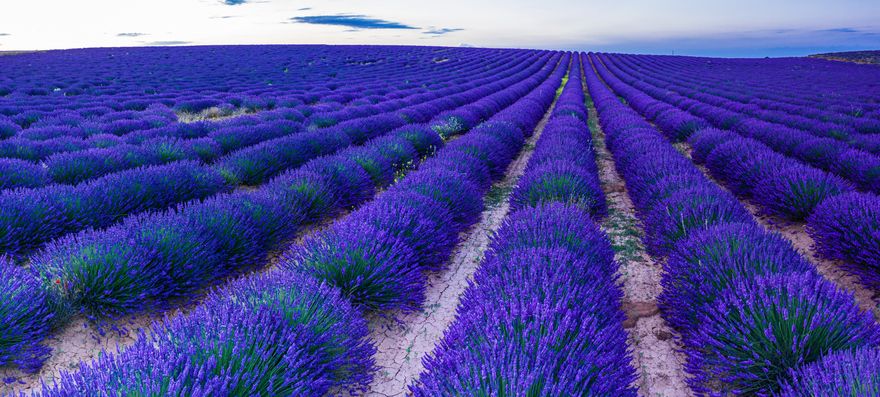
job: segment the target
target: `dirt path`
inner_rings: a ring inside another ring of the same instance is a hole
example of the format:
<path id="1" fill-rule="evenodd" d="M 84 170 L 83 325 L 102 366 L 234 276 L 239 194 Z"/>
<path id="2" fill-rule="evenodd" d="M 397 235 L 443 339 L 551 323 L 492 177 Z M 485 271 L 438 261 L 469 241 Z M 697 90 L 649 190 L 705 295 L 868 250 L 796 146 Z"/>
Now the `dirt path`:
<path id="1" fill-rule="evenodd" d="M 844 270 L 839 262 L 825 259 L 819 256 L 814 248 L 816 243 L 807 232 L 805 222 L 792 222 L 775 218 L 762 214 L 758 206 L 748 200 L 740 198 L 740 201 L 762 226 L 771 231 L 778 232 L 792 244 L 796 250 L 815 266 L 819 273 L 828 280 L 834 283 L 839 287 L 852 293 L 861 309 L 869 311 L 874 315 L 875 319 L 880 319 L 880 299 L 869 289 L 860 284 L 856 276 Z M 676 148 L 686 156 L 691 159 L 691 147 L 685 142 L 675 144 Z M 726 190 L 725 186 L 715 179 L 703 165 L 695 164 L 705 176 Z"/>
<path id="2" fill-rule="evenodd" d="M 660 283 L 662 267 L 647 254 L 641 239 L 644 234 L 636 217 L 632 202 L 628 195 L 624 181 L 615 168 L 613 159 L 605 144 L 605 136 L 598 124 L 596 109 L 590 103 L 588 107 L 600 181 L 607 200 L 609 215 L 601 226 L 611 239 L 615 252 L 615 259 L 620 267 L 618 273 L 621 279 L 624 293 L 623 309 L 628 317 L 623 326 L 629 332 L 628 343 L 633 352 L 633 364 L 638 374 L 637 385 L 640 396 L 653 397 L 657 396 L 674 397 L 694 395 L 686 384 L 685 360 L 676 331 L 669 326 L 662 317 L 657 306 L 657 297 L 661 291 Z"/>
<path id="3" fill-rule="evenodd" d="M 377 397 L 403 396 L 408 394 L 408 387 L 423 370 L 422 358 L 433 350 L 454 318 L 459 300 L 482 260 L 489 245 L 491 236 L 498 230 L 509 211 L 509 195 L 524 170 L 533 152 L 534 146 L 541 134 L 555 105 L 554 101 L 536 128 L 534 133 L 527 141 L 518 157 L 511 163 L 503 180 L 494 184 L 486 198 L 487 207 L 482 213 L 480 222 L 462 236 L 447 268 L 429 275 L 425 301 L 421 310 L 407 314 L 397 313 L 381 317 L 376 315 L 370 318 L 371 336 L 377 347 L 376 361 L 378 370 L 366 396 Z"/>

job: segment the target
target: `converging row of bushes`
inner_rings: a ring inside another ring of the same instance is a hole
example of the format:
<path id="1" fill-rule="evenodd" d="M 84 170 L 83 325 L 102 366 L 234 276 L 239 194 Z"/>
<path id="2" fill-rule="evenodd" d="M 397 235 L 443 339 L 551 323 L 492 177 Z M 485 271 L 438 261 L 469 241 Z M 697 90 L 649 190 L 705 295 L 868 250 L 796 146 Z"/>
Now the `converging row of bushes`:
<path id="1" fill-rule="evenodd" d="M 482 209 L 481 195 L 489 186 L 478 181 L 491 180 L 490 169 L 504 168 L 524 144 L 523 131 L 500 117 L 503 113 L 472 129 L 385 190 L 376 200 L 282 254 L 278 271 L 246 277 L 214 292 L 191 313 L 168 320 L 148 336 L 143 336 L 133 348 L 104 356 L 75 373 L 64 373 L 60 381 L 44 389 L 44 395 L 71 395 L 84 392 L 125 394 L 125 390 L 145 390 L 156 394 L 295 395 L 323 396 L 329 392 L 360 391 L 368 385 L 375 370 L 372 357 L 375 349 L 367 339 L 368 332 L 362 309 L 413 308 L 420 303 L 417 273 L 441 266 L 451 253 L 459 230 L 476 221 Z M 364 168 L 349 168 L 343 162 L 336 165 L 340 192 L 347 192 L 349 203 L 364 202 L 369 195 L 354 193 L 368 190 L 369 172 Z M 534 92 L 511 107 L 531 106 L 533 100 L 554 95 L 549 85 L 562 78 L 557 71 L 535 91 L 531 90 L 543 79 L 534 79 L 511 88 Z M 470 159 L 471 168 L 460 167 L 462 159 Z M 294 187 L 287 192 L 313 191 Z"/>
<path id="2" fill-rule="evenodd" d="M 611 151 L 644 226 L 650 254 L 666 258 L 662 280 L 663 292 L 659 298 L 662 316 L 681 334 L 690 386 L 698 395 L 769 395 L 785 389 L 795 394 L 811 382 L 799 382 L 813 371 L 809 365 L 820 361 L 829 353 L 871 348 L 880 342 L 880 330 L 869 313 L 860 310 L 852 296 L 818 275 L 814 267 L 795 251 L 785 239 L 762 228 L 732 194 L 726 192 L 709 180 L 638 113 L 620 102 L 594 73 L 588 73 L 587 82 Z M 830 388 L 836 382 L 847 383 L 851 388 L 872 387 L 868 380 L 843 378 L 849 373 L 834 373 L 814 382 Z"/>
<path id="3" fill-rule="evenodd" d="M 744 116 L 808 132 L 817 137 L 832 138 L 873 154 L 880 154 L 880 113 L 872 98 L 870 89 L 866 90 L 864 82 L 871 78 L 859 81 L 852 72 L 869 72 L 863 68 L 805 59 L 771 60 L 762 67 L 759 62 L 751 66 L 750 72 L 741 64 L 726 69 L 724 74 L 706 71 L 706 64 L 686 65 L 689 61 L 682 59 L 674 60 L 679 65 L 664 64 L 654 57 L 602 54 L 605 64 L 618 76 L 634 87 L 668 103 L 673 103 L 684 109 L 701 108 L 699 111 L 727 118 L 730 123 Z M 746 79 L 758 77 L 772 83 L 773 87 L 759 86 L 753 82 L 735 81 L 731 75 Z M 818 66 L 834 72 L 818 76 L 807 70 Z M 793 63 L 805 62 L 805 65 L 790 65 L 793 70 L 785 71 L 785 61 Z M 849 93 L 846 95 L 828 95 L 829 90 Z M 736 110 L 737 114 L 723 112 L 722 109 Z M 638 68 L 638 78 L 634 77 L 633 68 Z M 857 99 L 858 91 L 865 96 Z M 714 60 L 724 64 L 728 60 Z M 770 77 L 782 72 L 783 76 Z"/>
<path id="4" fill-rule="evenodd" d="M 807 230 L 816 242 L 819 253 L 830 259 L 839 260 L 852 272 L 859 275 L 864 284 L 875 289 L 880 288 L 880 200 L 875 194 L 854 192 L 850 185 L 834 175 L 802 164 L 796 160 L 782 156 L 761 143 L 726 131 L 708 129 L 696 132 L 688 141 L 692 144 L 694 161 L 706 164 L 714 176 L 723 181 L 737 194 L 752 198 L 765 212 L 790 220 L 807 222 Z"/>
<path id="5" fill-rule="evenodd" d="M 717 128 L 728 129 L 738 134 L 761 142 L 782 155 L 796 159 L 806 164 L 835 174 L 862 190 L 880 194 L 880 159 L 877 155 L 852 147 L 844 142 L 827 137 L 814 135 L 809 132 L 754 118 L 744 114 L 742 109 L 732 105 L 730 109 L 720 108 L 691 99 L 683 99 L 674 106 L 663 102 L 667 89 L 662 89 L 648 85 L 641 91 L 620 80 L 599 61 L 596 68 L 609 85 L 619 94 L 627 98 L 628 103 L 644 116 L 650 118 L 653 111 L 658 107 L 671 108 L 678 112 L 698 121 L 685 131 L 663 123 L 656 123 L 660 129 L 674 140 L 684 140 L 695 130 L 708 126 L 709 121 Z"/>
<path id="6" fill-rule="evenodd" d="M 300 166 L 307 161 L 390 131 L 405 124 L 399 117 L 384 117 L 380 115 L 351 121 L 326 129 L 300 133 L 267 141 L 229 154 L 210 166 L 187 162 L 178 162 L 166 165 L 141 168 L 113 174 L 74 186 L 52 185 L 34 189 L 18 189 L 0 192 L 0 253 L 19 258 L 32 252 L 51 240 L 81 229 L 106 227 L 130 215 L 151 209 L 162 209 L 174 204 L 228 190 L 235 184 L 259 185 L 283 170 Z M 530 64 L 510 77 L 449 96 L 429 101 L 423 119 L 442 116 L 441 112 L 460 107 L 464 110 L 483 99 L 496 95 L 495 102 L 502 99 L 509 102 L 516 99 L 507 88 L 533 75 L 544 63 Z M 169 170 L 188 169 L 187 175 Z M 442 119 L 433 123 L 445 126 L 446 120 Z"/>
<path id="7" fill-rule="evenodd" d="M 20 316 L 0 338 L 0 346 L 30 357 L 14 359 L 16 363 L 38 363 L 48 353 L 38 345 L 50 330 L 77 312 L 98 320 L 151 310 L 160 310 L 191 298 L 204 288 L 228 276 L 265 266 L 268 251 L 300 231 L 302 227 L 365 202 L 375 194 L 376 188 L 392 184 L 398 171 L 411 166 L 421 156 L 433 154 L 443 142 L 440 137 L 429 125 L 405 127 L 369 141 L 365 146 L 345 150 L 335 155 L 316 158 L 298 169 L 289 171 L 255 191 L 245 191 L 216 196 L 202 202 L 190 203 L 171 210 L 132 217 L 121 224 L 102 231 L 88 230 L 54 242 L 35 256 L 29 272 L 40 280 L 45 303 L 53 317 L 47 326 L 32 332 L 35 324 L 45 324 L 44 317 Z M 549 67 L 536 75 L 478 101 L 479 106 L 497 112 L 500 106 L 513 103 L 540 84 L 550 73 Z M 465 145 L 469 139 L 458 139 L 456 145 Z M 39 312 L 45 308 L 31 306 L 30 311 Z M 502 130 L 518 131 L 514 126 L 505 126 Z"/>
<path id="8" fill-rule="evenodd" d="M 384 124 L 392 123 L 391 129 L 407 122 L 426 122 L 439 111 L 435 106 L 417 106 L 487 84 L 497 82 L 522 70 L 521 65 L 513 64 L 490 76 L 488 70 L 475 75 L 474 80 L 430 92 L 401 96 L 380 97 L 384 100 L 376 104 L 345 108 L 330 114 L 311 114 L 317 107 L 284 108 L 263 112 L 259 115 L 239 117 L 218 122 L 177 123 L 144 130 L 137 130 L 122 136 L 103 134 L 88 139 L 100 147 L 88 149 L 86 144 L 79 150 L 58 152 L 44 158 L 45 167 L 11 159 L 0 160 L 0 181 L 0 189 L 18 187 L 36 187 L 51 183 L 74 184 L 114 172 L 146 165 L 153 165 L 188 159 L 210 162 L 227 153 L 268 140 L 301 131 L 303 122 L 311 124 L 306 118 L 324 119 L 329 117 L 332 122 L 320 125 L 326 127 L 350 120 L 348 128 L 369 129 L 374 126 L 369 123 L 370 116 L 401 111 L 400 117 L 385 116 Z M 27 149 L 45 146 L 48 139 L 69 140 L 77 136 L 73 127 L 65 125 L 61 127 L 32 128 L 23 131 L 51 130 L 52 134 L 37 141 L 32 140 L 0 142 L 0 146 L 6 147 L 14 153 L 24 154 L 37 152 Z M 352 119 L 367 118 L 366 122 Z M 0 155 L 5 151 L 0 147 Z M 32 160 L 37 158 L 23 156 Z"/>
<path id="9" fill-rule="evenodd" d="M 144 141 L 158 137 L 183 139 L 204 138 L 216 129 L 240 126 L 239 119 L 261 121 L 252 117 L 242 117 L 214 122 L 178 123 L 178 116 L 167 107 L 166 101 L 156 97 L 139 100 L 150 104 L 141 111 L 113 110 L 118 105 L 115 96 L 109 94 L 102 103 L 110 106 L 89 105 L 78 109 L 75 98 L 54 106 L 37 101 L 40 111 L 0 108 L 0 157 L 14 157 L 34 161 L 43 159 L 52 154 L 69 150 L 114 146 L 122 143 L 139 144 Z M 245 103 L 230 103 L 237 109 L 261 110 L 261 114 L 302 112 L 301 116 L 292 121 L 303 121 L 302 116 L 311 117 L 306 126 L 325 127 L 344 120 L 385 113 L 473 88 L 505 78 L 521 69 L 523 64 L 537 61 L 545 54 L 530 51 L 508 52 L 491 60 L 475 58 L 441 68 L 424 65 L 377 70 L 363 76 L 332 85 L 333 93 L 324 96 L 319 92 L 305 93 L 295 98 L 278 93 L 278 87 L 265 88 L 260 92 L 271 95 L 271 105 L 252 108 Z M 326 82 L 306 81 L 301 82 L 307 90 L 315 91 L 308 84 L 319 85 Z M 410 73 L 412 81 L 394 82 L 387 77 L 405 79 Z M 223 108 L 221 115 L 235 115 L 227 111 Z M 11 116 L 3 116 L 17 111 L 21 113 Z"/>
<path id="10" fill-rule="evenodd" d="M 425 371 L 411 388 L 415 396 L 460 395 L 594 395 L 635 396 L 635 370 L 631 367 L 620 305 L 622 297 L 615 274 L 617 269 L 610 241 L 594 222 L 604 214 L 603 197 L 597 181 L 596 167 L 588 128 L 579 58 L 575 58 L 567 83 L 539 140 L 525 172 L 511 198 L 513 212 L 493 238 L 490 249 L 463 296 L 454 321 L 432 354 L 425 358 Z M 566 166 L 546 167 L 555 162 Z"/>

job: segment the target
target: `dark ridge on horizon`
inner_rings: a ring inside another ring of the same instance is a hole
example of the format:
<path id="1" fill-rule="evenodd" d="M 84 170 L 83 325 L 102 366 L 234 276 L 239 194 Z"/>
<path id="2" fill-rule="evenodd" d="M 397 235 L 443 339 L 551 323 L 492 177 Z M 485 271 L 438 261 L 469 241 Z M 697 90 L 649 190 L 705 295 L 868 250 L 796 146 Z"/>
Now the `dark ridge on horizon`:
<path id="1" fill-rule="evenodd" d="M 848 62 L 860 64 L 869 64 L 880 65 L 880 50 L 865 50 L 861 51 L 854 51 L 838 52 L 814 54 L 808 55 L 808 57 L 835 61 Z"/>

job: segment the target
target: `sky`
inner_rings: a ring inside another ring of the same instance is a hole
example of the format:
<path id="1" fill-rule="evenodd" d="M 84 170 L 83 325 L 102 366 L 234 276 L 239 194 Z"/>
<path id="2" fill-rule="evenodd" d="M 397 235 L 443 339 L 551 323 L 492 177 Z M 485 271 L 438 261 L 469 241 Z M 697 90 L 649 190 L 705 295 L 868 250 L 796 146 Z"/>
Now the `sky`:
<path id="1" fill-rule="evenodd" d="M 880 48 L 880 0 L 666 0 L 437 0 L 191 0 L 0 0 L 0 51 L 101 47 L 228 44 L 384 44 L 529 48 L 734 57 L 797 56 L 815 53 Z"/>

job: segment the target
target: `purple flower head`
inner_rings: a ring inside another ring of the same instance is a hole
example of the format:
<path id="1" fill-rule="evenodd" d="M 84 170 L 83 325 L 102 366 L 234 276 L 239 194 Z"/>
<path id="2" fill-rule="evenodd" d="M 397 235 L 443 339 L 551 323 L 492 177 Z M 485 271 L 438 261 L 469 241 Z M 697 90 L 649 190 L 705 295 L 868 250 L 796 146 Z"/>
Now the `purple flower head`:
<path id="1" fill-rule="evenodd" d="M 245 278 L 215 292 L 206 304 L 210 307 L 218 303 L 222 308 L 229 299 L 242 306 L 256 310 L 281 312 L 291 329 L 302 334 L 309 343 L 301 348 L 307 348 L 319 356 L 314 364 L 330 373 L 334 388 L 360 389 L 370 383 L 374 369 L 373 358 L 375 350 L 368 337 L 369 333 L 366 322 L 361 315 L 336 289 L 302 273 L 281 271 Z"/>
<path id="2" fill-rule="evenodd" d="M 413 145 L 420 156 L 425 156 L 438 150 L 443 147 L 444 143 L 440 135 L 429 127 L 425 125 L 413 125 L 400 128 L 391 134 L 405 139 Z"/>
<path id="3" fill-rule="evenodd" d="M 807 230 L 816 242 L 816 247 L 820 254 L 830 259 L 842 261 L 845 267 L 859 276 L 864 284 L 872 288 L 880 286 L 880 234 L 880 198 L 872 194 L 864 193 L 846 193 L 823 200 L 815 209 L 807 220 Z"/>
<path id="4" fill-rule="evenodd" d="M 351 218 L 369 224 L 379 230 L 402 240 L 413 250 L 420 264 L 425 268 L 431 270 L 438 270 L 445 264 L 457 242 L 457 231 L 449 226 L 451 222 L 451 218 L 447 210 L 437 203 L 425 200 L 420 203 L 397 201 L 393 194 L 389 197 L 381 196 L 369 205 L 350 215 Z"/>
<path id="5" fill-rule="evenodd" d="M 828 352 L 877 345 L 880 340 L 880 330 L 870 313 L 860 311 L 850 294 L 841 290 L 821 277 L 810 273 L 787 273 L 760 277 L 740 282 L 725 292 L 699 318 L 693 341 L 686 350 L 689 360 L 687 369 L 695 376 L 690 380 L 694 390 L 703 390 L 718 380 L 722 393 L 749 394 L 770 394 L 778 391 L 780 382 L 788 380 L 792 369 L 815 362 Z"/>
<path id="6" fill-rule="evenodd" d="M 671 252 L 677 243 L 692 233 L 718 224 L 738 222 L 754 222 L 751 214 L 732 196 L 718 189 L 697 188 L 678 191 L 656 206 L 645 219 L 647 242 L 648 249 L 656 255 L 664 256 Z"/>
<path id="7" fill-rule="evenodd" d="M 590 218 L 588 213 L 576 207 L 559 203 L 552 203 L 514 212 L 510 215 L 493 239 L 491 251 L 486 255 L 492 257 L 498 256 L 505 257 L 512 250 L 527 248 L 563 248 L 575 254 L 581 258 L 597 264 L 601 264 L 609 277 L 616 271 L 616 265 L 613 261 L 614 252 L 606 236 Z"/>
<path id="8" fill-rule="evenodd" d="M 487 163 L 471 152 L 463 150 L 443 150 L 420 167 L 421 171 L 433 169 L 460 174 L 462 178 L 465 178 L 479 188 L 481 193 L 487 191 L 491 188 L 492 180 Z"/>
<path id="9" fill-rule="evenodd" d="M 822 396 L 836 397 L 855 396 L 872 396 L 880 394 L 880 351 L 875 347 L 866 347 L 856 349 L 831 352 L 824 356 L 817 362 L 792 370 L 790 379 L 782 384 L 781 397 L 799 397 Z"/>
<path id="10" fill-rule="evenodd" d="M 385 159 L 389 162 L 394 170 L 398 170 L 415 167 L 419 160 L 419 155 L 412 143 L 405 138 L 400 136 L 387 135 L 369 141 L 366 146 L 371 147 Z"/>
<path id="11" fill-rule="evenodd" d="M 754 191 L 755 199 L 768 214 L 795 221 L 801 221 L 811 214 L 816 206 L 827 198 L 853 190 L 847 182 L 836 176 L 814 168 L 798 164 L 794 164 L 783 169 L 778 170 L 763 183 L 756 187 Z"/>
<path id="12" fill-rule="evenodd" d="M 792 160 L 771 150 L 764 145 L 751 139 L 733 139 L 720 145 L 709 155 L 706 162 L 709 169 L 716 177 L 726 182 L 727 186 L 736 194 L 745 195 L 752 195 L 754 189 L 780 170 L 790 165 Z"/>
<path id="13" fill-rule="evenodd" d="M 767 232 L 754 223 L 734 223 L 718 225 L 692 234 L 675 247 L 664 266 L 665 272 L 661 281 L 663 291 L 658 299 L 666 320 L 682 332 L 684 337 L 697 326 L 696 320 L 725 290 L 739 281 L 766 275 L 795 272 L 815 273 L 814 267 L 808 262 L 781 236 Z"/>
<path id="14" fill-rule="evenodd" d="M 457 318 L 433 353 L 425 359 L 425 372 L 411 389 L 416 396 L 498 394 L 522 395 L 532 393 L 555 395 L 570 394 L 635 395 L 635 391 L 630 388 L 634 375 L 625 343 L 625 334 L 620 326 L 623 316 L 616 307 L 621 295 L 611 280 L 592 264 L 563 249 L 533 248 L 515 252 L 504 260 L 492 259 L 478 271 L 474 283 L 463 297 Z"/>
<path id="15" fill-rule="evenodd" d="M 831 171 L 851 181 L 864 190 L 872 192 L 876 194 L 880 194 L 880 158 L 864 151 L 852 149 L 852 150 L 843 151 L 837 159 L 837 162 L 832 166 Z"/>
<path id="16" fill-rule="evenodd" d="M 393 191 L 407 191 L 421 194 L 444 205 L 449 211 L 456 226 L 460 230 L 470 226 L 478 221 L 483 208 L 483 203 L 477 186 L 461 177 L 459 173 L 437 169 L 425 169 L 413 173 L 409 175 L 394 186 Z"/>
<path id="17" fill-rule="evenodd" d="M 50 297 L 41 286 L 39 280 L 26 270 L 10 262 L 5 257 L 0 257 L 0 271 L 3 275 L 3 280 L 0 284 L 0 366 L 14 365 L 27 372 L 37 371 L 48 356 L 50 349 L 39 343 L 47 337 L 55 321 L 59 320 L 56 310 Z"/>
<path id="18" fill-rule="evenodd" d="M 517 187 L 511 195 L 511 208 L 516 209 L 548 203 L 557 202 L 574 205 L 588 212 L 596 219 L 602 218 L 606 212 L 605 200 L 596 173 L 582 168 L 570 162 L 562 160 L 545 163 L 528 171 L 520 180 Z"/>
<path id="19" fill-rule="evenodd" d="M 364 202 L 374 195 L 375 189 L 369 174 L 356 162 L 341 156 L 327 156 L 310 162 L 301 168 L 304 172 L 310 172 L 322 176 L 330 185 L 334 187 L 333 191 L 336 195 L 335 200 L 341 208 L 351 208 Z"/>
<path id="20" fill-rule="evenodd" d="M 314 223 L 340 209 L 337 200 L 339 195 L 325 177 L 316 173 L 298 169 L 291 172 L 285 173 L 271 181 L 265 189 L 289 215 L 303 215 L 302 224 Z"/>
<path id="21" fill-rule="evenodd" d="M 301 327 L 292 326 L 283 312 L 276 310 L 259 310 L 243 303 L 226 300 L 200 306 L 190 313 L 166 320 L 162 329 L 149 336 L 143 334 L 135 345 L 117 354 L 106 354 L 89 364 L 82 364 L 79 371 L 73 373 L 63 372 L 60 381 L 51 386 L 44 387 L 43 394 L 48 396 L 99 395 L 125 395 L 131 390 L 150 395 L 185 395 L 200 396 L 217 395 L 307 395 L 315 391 L 325 391 L 334 385 L 332 369 L 326 365 L 326 356 L 314 348 L 315 344 L 328 341 Z"/>
<path id="22" fill-rule="evenodd" d="M 16 159 L 0 158 L 0 190 L 22 187 L 37 187 L 48 183 L 49 178 L 45 169 L 41 166 L 27 161 Z"/>
<path id="23" fill-rule="evenodd" d="M 372 184 L 378 187 L 385 187 L 393 182 L 395 174 L 395 169 L 392 164 L 378 149 L 368 146 L 349 148 L 338 155 L 353 161 L 363 168 L 369 176 Z"/>
<path id="24" fill-rule="evenodd" d="M 715 148 L 724 143 L 738 137 L 736 134 L 729 131 L 712 128 L 705 128 L 694 132 L 687 140 L 692 149 L 692 159 L 698 163 L 704 163 L 709 155 Z"/>
<path id="25" fill-rule="evenodd" d="M 412 248 L 401 238 L 377 229 L 363 221 L 348 219 L 329 229 L 309 238 L 283 255 L 280 263 L 283 268 L 304 272 L 340 289 L 344 295 L 356 305 L 378 310 L 396 309 L 412 310 L 417 308 L 424 298 L 425 285 L 423 271 Z"/>
<path id="26" fill-rule="evenodd" d="M 486 164 L 492 179 L 496 179 L 503 175 L 512 156 L 499 139 L 489 134 L 477 134 L 471 132 L 465 136 L 448 144 L 444 151 L 457 151 L 466 153 L 476 157 Z"/>
<path id="27" fill-rule="evenodd" d="M 794 157 L 806 163 L 822 169 L 829 169 L 834 166 L 841 154 L 846 150 L 850 148 L 848 145 L 840 145 L 838 141 L 830 138 L 812 138 L 799 143 L 794 149 L 795 156 Z"/>

